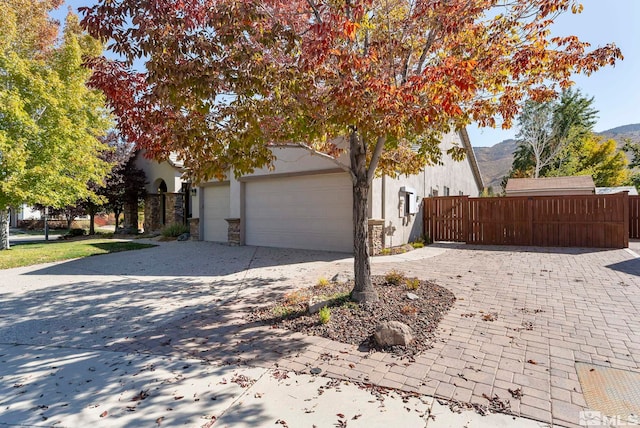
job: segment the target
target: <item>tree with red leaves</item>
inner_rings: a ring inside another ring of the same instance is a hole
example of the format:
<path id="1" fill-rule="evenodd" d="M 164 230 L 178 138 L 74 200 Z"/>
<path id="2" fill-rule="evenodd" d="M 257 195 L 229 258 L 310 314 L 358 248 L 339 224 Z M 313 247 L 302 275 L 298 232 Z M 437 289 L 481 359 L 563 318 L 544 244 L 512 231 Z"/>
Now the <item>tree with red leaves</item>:
<path id="1" fill-rule="evenodd" d="M 582 6 L 571 0 L 155 0 L 141 3 L 133 0 L 101 0 L 96 6 L 82 9 L 84 26 L 93 36 L 110 41 L 110 48 L 124 59 L 118 62 L 101 58 L 90 61 L 95 72 L 91 84 L 103 90 L 117 119 L 120 132 L 156 159 L 166 159 L 171 152 L 178 153 L 195 183 L 226 176 L 231 169 L 238 176 L 274 162 L 273 146 L 292 143 L 335 160 L 348 151 L 349 166 L 340 164 L 351 176 L 353 184 L 355 286 L 351 296 L 358 301 L 372 301 L 378 298 L 371 284 L 367 235 L 367 202 L 370 184 L 376 174 L 409 174 L 441 159 L 438 143 L 442 134 L 475 122 L 483 126 L 510 126 L 524 99 L 544 100 L 553 97 L 559 88 L 570 87 L 572 73 L 589 73 L 622 57 L 614 44 L 591 50 L 575 36 L 554 37 L 549 29 L 555 18 L 563 12 L 580 13 Z M 146 59 L 146 72 L 134 71 L 131 66 L 139 58 Z M 455 147 L 448 153 L 459 160 L 464 154 L 461 147 Z"/>

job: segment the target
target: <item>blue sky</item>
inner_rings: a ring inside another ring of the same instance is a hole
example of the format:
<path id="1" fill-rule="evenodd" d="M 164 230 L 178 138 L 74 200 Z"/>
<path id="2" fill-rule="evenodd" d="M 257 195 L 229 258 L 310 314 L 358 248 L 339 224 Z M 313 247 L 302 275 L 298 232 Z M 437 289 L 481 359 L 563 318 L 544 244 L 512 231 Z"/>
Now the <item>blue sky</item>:
<path id="1" fill-rule="evenodd" d="M 613 42 L 622 50 L 624 60 L 618 62 L 615 67 L 606 67 L 589 76 L 578 75 L 573 79 L 576 83 L 575 87 L 580 89 L 583 94 L 594 97 L 594 104 L 599 113 L 599 119 L 595 127 L 596 132 L 627 124 L 640 123 L 640 0 L 581 0 L 585 10 L 581 14 L 575 15 L 567 13 L 559 17 L 553 28 L 554 35 L 577 35 L 581 40 L 591 43 L 593 48 Z M 506 130 L 487 128 L 479 129 L 474 125 L 467 127 L 473 146 L 490 146 L 515 136 L 517 129 Z M 76 10 L 78 6 L 93 4 L 92 0 L 70 0 L 66 2 Z M 62 6 L 53 16 L 63 21 L 68 6 Z"/>
<path id="2" fill-rule="evenodd" d="M 581 40 L 591 43 L 592 47 L 602 46 L 613 41 L 622 51 L 625 60 L 617 62 L 616 67 L 606 67 L 589 76 L 578 75 L 573 79 L 576 83 L 575 88 L 579 88 L 583 94 L 594 97 L 594 106 L 599 112 L 599 118 L 594 130 L 602 131 L 623 125 L 640 123 L 640 0 L 581 0 L 584 7 L 583 13 L 577 15 L 567 14 L 561 15 L 553 26 L 554 35 L 577 35 Z M 488 128 L 479 129 L 474 125 L 467 127 L 473 146 L 491 146 L 504 140 L 515 136 L 517 130 L 513 128 L 506 131 Z"/>

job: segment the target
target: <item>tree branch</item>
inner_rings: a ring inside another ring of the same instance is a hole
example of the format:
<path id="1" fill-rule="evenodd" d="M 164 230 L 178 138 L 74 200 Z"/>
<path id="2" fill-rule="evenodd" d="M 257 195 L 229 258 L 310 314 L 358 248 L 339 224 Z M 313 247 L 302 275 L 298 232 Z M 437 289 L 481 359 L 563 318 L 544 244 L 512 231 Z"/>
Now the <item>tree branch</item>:
<path id="1" fill-rule="evenodd" d="M 386 141 L 385 137 L 382 136 L 377 139 L 375 148 L 374 149 L 367 173 L 367 179 L 370 184 L 374 177 L 376 169 L 384 147 Z"/>
<path id="2" fill-rule="evenodd" d="M 313 12 L 315 17 L 319 23 L 322 23 L 323 21 L 321 17 L 320 13 L 316 5 L 313 1 L 314 0 L 307 0 L 308 5 L 312 8 Z"/>
<path id="3" fill-rule="evenodd" d="M 417 67 L 416 74 L 420 74 L 421 72 L 428 53 L 435 40 L 435 33 L 436 33 L 435 29 L 431 29 L 427 37 L 427 40 L 420 56 Z"/>

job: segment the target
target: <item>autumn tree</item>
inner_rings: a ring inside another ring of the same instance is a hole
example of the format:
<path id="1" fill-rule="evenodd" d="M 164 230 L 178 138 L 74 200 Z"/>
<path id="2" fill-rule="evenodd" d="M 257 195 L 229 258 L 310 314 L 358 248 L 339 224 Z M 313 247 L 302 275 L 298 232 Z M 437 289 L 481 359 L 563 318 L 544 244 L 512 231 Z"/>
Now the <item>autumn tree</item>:
<path id="1" fill-rule="evenodd" d="M 49 18 L 48 12 L 59 5 L 55 0 L 5 0 L 0 3 L 0 106 L 0 250 L 9 248 L 7 207 L 28 203 L 61 208 L 91 194 L 85 183 L 91 180 L 101 180 L 109 166 L 97 156 L 104 147 L 96 137 L 102 134 L 110 124 L 105 108 L 103 95 L 99 91 L 87 89 L 86 82 L 90 73 L 82 64 L 84 55 L 98 55 L 101 51 L 101 44 L 81 31 L 77 17 L 71 14 L 67 18 L 64 34 L 60 41 L 57 36 L 58 24 Z"/>
<path id="2" fill-rule="evenodd" d="M 115 149 L 113 153 L 114 166 L 106 178 L 102 186 L 97 192 L 101 196 L 105 199 L 105 208 L 114 213 L 115 219 L 115 230 L 118 231 L 120 215 L 124 212 L 124 208 L 126 204 L 137 205 L 143 200 L 146 193 L 146 177 L 144 171 L 138 168 L 135 164 L 135 152 L 134 147 L 118 138 L 112 143 Z"/>
<path id="3" fill-rule="evenodd" d="M 554 94 L 558 87 L 569 87 L 573 73 L 590 73 L 622 56 L 613 44 L 592 50 L 574 36 L 553 37 L 549 27 L 560 12 L 580 12 L 581 8 L 574 0 L 285 0 L 157 0 L 146 4 L 130 0 L 102 0 L 95 6 L 82 9 L 84 25 L 93 36 L 106 40 L 123 61 L 91 60 L 95 73 L 91 83 L 104 91 L 124 136 L 158 160 L 166 159 L 172 151 L 182 159 L 194 183 L 223 178 L 231 171 L 238 176 L 274 162 L 273 146 L 292 143 L 333 160 L 351 176 L 353 187 L 354 260 L 355 284 L 351 297 L 360 302 L 378 298 L 371 284 L 367 234 L 367 206 L 370 183 L 376 174 L 410 174 L 440 159 L 439 137 L 475 121 L 481 125 L 510 127 L 523 99 L 545 100 Z M 140 58 L 146 59 L 146 71 L 136 71 L 130 66 Z M 458 160 L 464 155 L 461 147 L 454 147 L 449 153 Z M 339 162 L 338 156 L 346 152 L 347 165 Z"/>

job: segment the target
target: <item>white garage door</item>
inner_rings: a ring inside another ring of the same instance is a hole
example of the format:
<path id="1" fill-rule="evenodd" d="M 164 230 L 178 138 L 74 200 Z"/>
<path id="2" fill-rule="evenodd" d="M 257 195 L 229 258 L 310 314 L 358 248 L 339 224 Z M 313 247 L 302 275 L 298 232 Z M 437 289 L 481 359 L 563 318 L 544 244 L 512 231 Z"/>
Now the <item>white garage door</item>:
<path id="1" fill-rule="evenodd" d="M 315 175 L 268 179 L 246 183 L 245 191 L 245 239 L 247 245 L 323 250 L 349 252 L 353 252 L 352 211 L 352 184 L 347 174 L 323 174 Z"/>
<path id="2" fill-rule="evenodd" d="M 229 200 L 230 196 L 230 189 L 229 185 L 217 185 L 219 186 L 204 187 L 204 211 L 201 215 L 201 220 L 203 223 L 203 235 L 205 241 L 228 242 L 228 224 L 225 219 L 229 217 L 230 204 Z"/>

